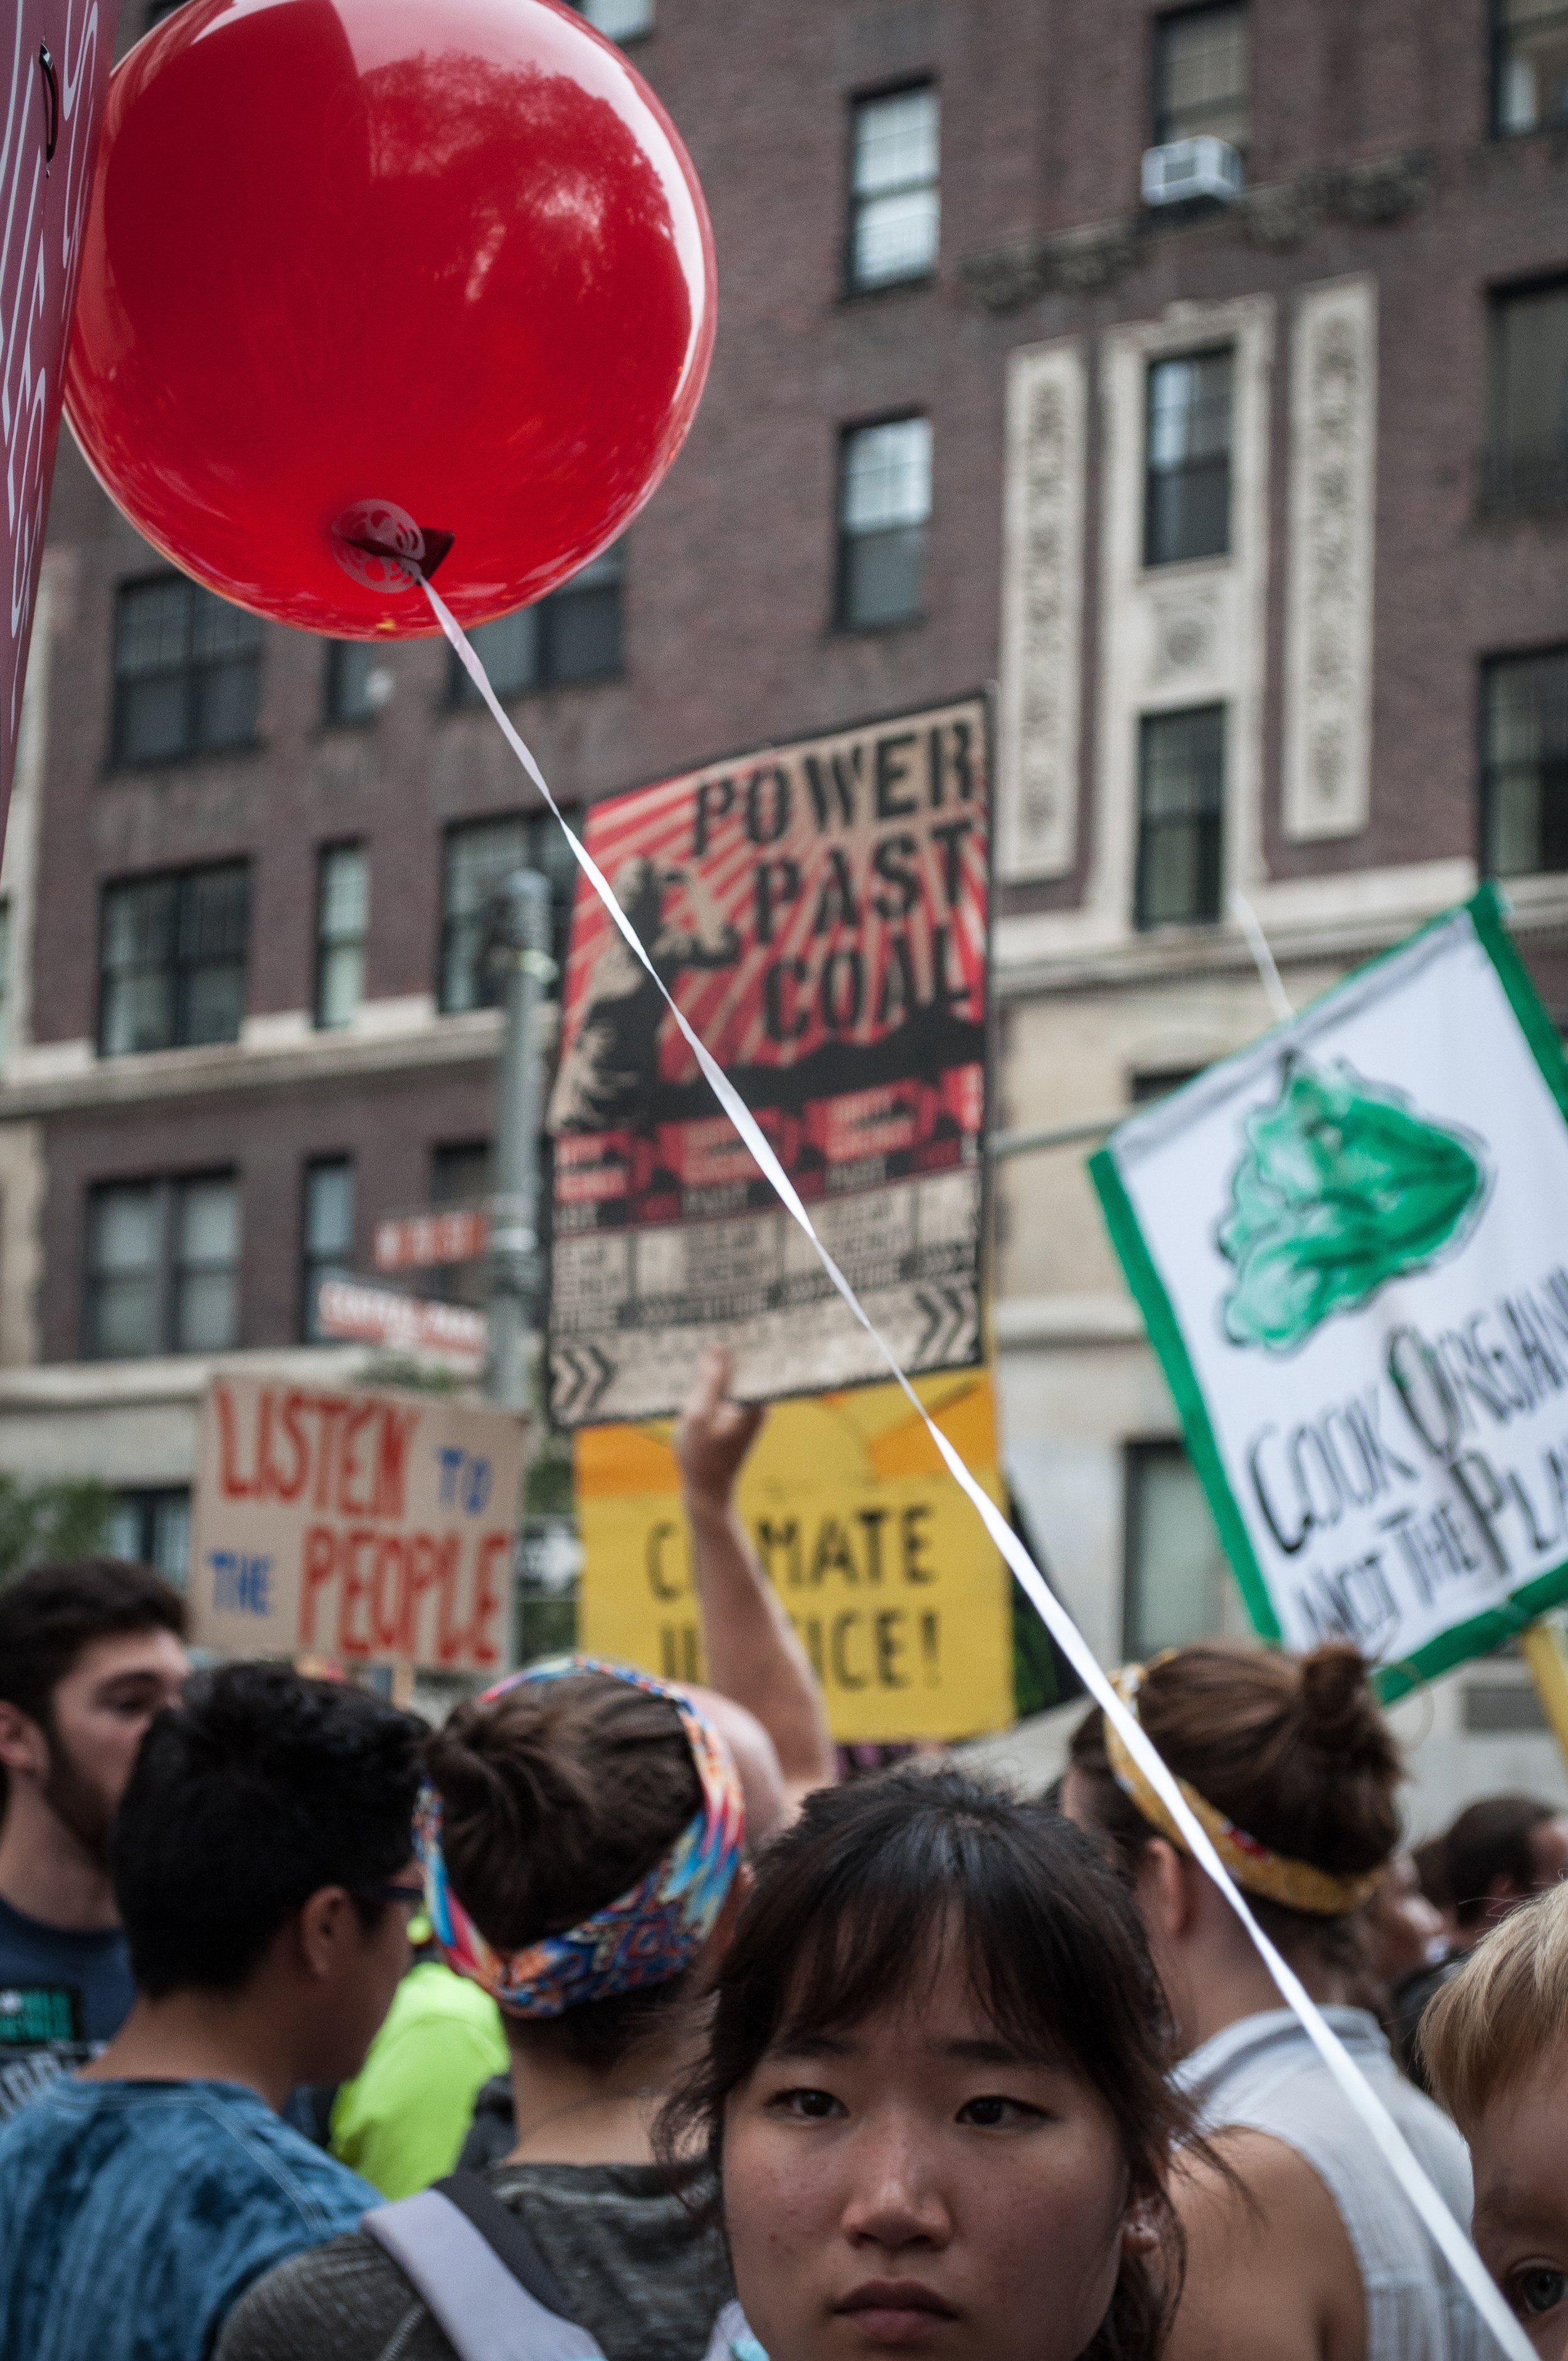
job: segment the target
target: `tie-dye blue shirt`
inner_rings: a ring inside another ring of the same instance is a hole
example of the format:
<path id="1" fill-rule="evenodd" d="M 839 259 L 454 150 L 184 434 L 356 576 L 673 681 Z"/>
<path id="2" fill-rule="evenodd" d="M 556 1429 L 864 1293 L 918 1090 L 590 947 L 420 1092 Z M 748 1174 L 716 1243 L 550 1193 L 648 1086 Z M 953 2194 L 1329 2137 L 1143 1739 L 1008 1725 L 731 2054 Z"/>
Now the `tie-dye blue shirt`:
<path id="1" fill-rule="evenodd" d="M 236 2084 L 208 2080 L 149 2082 L 60 2079 L 0 2127 L 0 2354 L 29 2361 L 206 2361 L 226 2312 L 251 2282 L 278 2261 L 356 2226 L 364 2210 L 381 2202 L 370 2186 L 279 2119 L 256 2092 Z"/>

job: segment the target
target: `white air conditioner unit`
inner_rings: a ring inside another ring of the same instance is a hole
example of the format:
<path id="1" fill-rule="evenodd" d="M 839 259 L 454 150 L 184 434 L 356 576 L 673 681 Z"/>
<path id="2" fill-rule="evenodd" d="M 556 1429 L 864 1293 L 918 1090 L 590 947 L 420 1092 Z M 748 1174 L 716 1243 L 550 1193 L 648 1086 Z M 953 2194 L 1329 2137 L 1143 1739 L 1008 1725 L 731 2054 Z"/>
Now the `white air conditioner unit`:
<path id="1" fill-rule="evenodd" d="M 1207 134 L 1149 148 L 1142 157 L 1141 181 L 1143 203 L 1150 208 L 1174 204 L 1200 197 L 1227 202 L 1234 198 L 1243 186 L 1243 161 L 1237 150 L 1225 141 Z"/>

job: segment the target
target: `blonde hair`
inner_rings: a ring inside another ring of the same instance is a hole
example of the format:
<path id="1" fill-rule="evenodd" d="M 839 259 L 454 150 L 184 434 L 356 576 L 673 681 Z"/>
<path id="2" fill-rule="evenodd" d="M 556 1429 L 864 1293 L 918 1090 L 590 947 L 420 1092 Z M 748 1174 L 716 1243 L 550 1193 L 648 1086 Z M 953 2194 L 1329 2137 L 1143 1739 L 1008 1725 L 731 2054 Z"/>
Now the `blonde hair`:
<path id="1" fill-rule="evenodd" d="M 1421 2058 L 1434 2092 L 1467 2136 L 1492 2100 L 1524 2079 L 1553 2049 L 1568 2047 L 1568 1886 L 1559 1885 L 1520 1905 L 1478 1944 L 1462 1969 L 1441 1988 L 1421 2018 L 1418 2038 Z"/>

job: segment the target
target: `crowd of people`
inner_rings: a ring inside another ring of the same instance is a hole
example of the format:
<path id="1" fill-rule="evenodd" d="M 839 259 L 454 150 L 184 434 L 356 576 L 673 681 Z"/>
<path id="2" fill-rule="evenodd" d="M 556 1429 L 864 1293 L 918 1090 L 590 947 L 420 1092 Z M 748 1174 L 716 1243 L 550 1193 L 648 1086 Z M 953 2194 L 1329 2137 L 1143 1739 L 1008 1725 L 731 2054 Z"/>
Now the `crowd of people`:
<path id="1" fill-rule="evenodd" d="M 627 1666 L 575 1658 L 530 1667 L 430 1727 L 365 1689 L 257 1663 L 189 1672 L 181 1598 L 148 1571 L 107 1560 L 36 1569 L 0 1596 L 0 2353 L 27 2361 L 851 2361 L 874 2353 L 967 2361 L 1469 2361 L 1497 2345 L 1110 1718 L 1087 1711 L 1055 1789 L 1022 1797 L 927 1759 L 840 1782 L 818 1688 L 733 1510 L 734 1482 L 759 1417 L 727 1401 L 722 1358 L 706 1367 L 677 1437 L 710 1687 L 674 1686 Z M 1119 1695 L 1174 1773 L 1255 1914 L 1384 2103 L 1544 2357 L 1568 2350 L 1568 1816 L 1525 1796 L 1478 1802 L 1413 1857 L 1402 1849 L 1399 1751 L 1354 1652 L 1327 1646 L 1303 1658 L 1216 1645 L 1182 1648 L 1117 1675 Z"/>

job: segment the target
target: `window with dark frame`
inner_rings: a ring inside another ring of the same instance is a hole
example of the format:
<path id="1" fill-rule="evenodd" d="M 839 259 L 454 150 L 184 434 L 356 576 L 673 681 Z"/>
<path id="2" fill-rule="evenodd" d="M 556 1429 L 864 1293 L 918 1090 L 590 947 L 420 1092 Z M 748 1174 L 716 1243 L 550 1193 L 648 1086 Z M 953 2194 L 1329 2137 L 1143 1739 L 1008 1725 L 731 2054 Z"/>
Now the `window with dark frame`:
<path id="1" fill-rule="evenodd" d="M 333 641 L 327 645 L 324 706 L 324 718 L 330 725 L 357 726 L 373 722 L 391 695 L 394 684 L 384 648 L 373 642 Z"/>
<path id="2" fill-rule="evenodd" d="M 869 290 L 927 277 L 937 269 L 939 234 L 939 98 L 934 84 L 927 83 L 853 102 L 851 113 L 851 183 L 848 278 L 852 290 Z"/>
<path id="3" fill-rule="evenodd" d="M 1129 1443 L 1124 1451 L 1124 1562 L 1122 1654 L 1127 1661 L 1146 1661 L 1162 1650 L 1212 1639 L 1225 1630 L 1227 1564 L 1218 1532 L 1196 1471 L 1179 1440 Z"/>
<path id="4" fill-rule="evenodd" d="M 1179 1068 L 1138 1070 L 1130 1078 L 1129 1098 L 1134 1105 L 1152 1104 L 1167 1097 L 1196 1078 L 1201 1068 L 1182 1067 Z"/>
<path id="5" fill-rule="evenodd" d="M 237 1040 L 246 1010 L 249 864 L 242 861 L 115 883 L 103 888 L 99 1050 L 104 1058 Z"/>
<path id="6" fill-rule="evenodd" d="M 256 743 L 263 629 L 258 619 L 179 575 L 121 584 L 116 596 L 112 753 L 115 763 L 128 766 L 179 760 Z"/>
<path id="7" fill-rule="evenodd" d="M 104 1543 L 110 1554 L 137 1564 L 152 1566 L 178 1587 L 184 1588 L 188 1576 L 190 1520 L 190 1490 L 184 1487 L 159 1487 L 122 1490 L 115 1494 Z"/>
<path id="8" fill-rule="evenodd" d="M 1226 5 L 1190 8 L 1156 17 L 1154 21 L 1153 97 L 1153 142 L 1157 147 L 1203 135 L 1220 137 L 1245 154 L 1250 136 L 1247 10 L 1245 5 Z"/>
<path id="9" fill-rule="evenodd" d="M 1234 354 L 1227 347 L 1153 360 L 1147 368 L 1146 391 L 1144 562 L 1148 566 L 1226 555 L 1230 551 Z"/>
<path id="10" fill-rule="evenodd" d="M 88 1193 L 84 1357 L 100 1360 L 232 1349 L 238 1342 L 239 1198 L 236 1176 L 231 1172 L 98 1185 Z"/>
<path id="11" fill-rule="evenodd" d="M 1139 833 L 1136 865 L 1135 923 L 1140 928 L 1217 921 L 1221 909 L 1225 734 L 1225 708 L 1219 705 L 1144 716 L 1139 726 Z"/>
<path id="12" fill-rule="evenodd" d="M 1484 485 L 1486 504 L 1495 511 L 1520 513 L 1568 506 L 1568 280 L 1495 291 L 1490 303 L 1489 428 Z"/>
<path id="13" fill-rule="evenodd" d="M 553 952 L 558 966 L 564 967 L 577 870 L 564 833 L 552 814 L 544 812 L 459 823 L 448 829 L 445 835 L 438 1004 L 442 1014 L 456 1014 L 499 1004 L 499 979 L 488 958 L 491 899 L 509 874 L 522 866 L 539 870 L 550 883 Z"/>
<path id="14" fill-rule="evenodd" d="M 620 676 L 622 671 L 622 594 L 624 579 L 623 544 L 616 544 L 547 598 L 469 631 L 468 637 L 498 697 L 503 700 L 549 688 L 592 683 Z M 480 693 L 453 653 L 448 667 L 449 701 L 458 708 L 482 707 Z"/>
<path id="15" fill-rule="evenodd" d="M 1492 0 L 1493 50 L 1493 131 L 1497 136 L 1513 135 L 1568 120 L 1568 6 L 1561 0 Z"/>
<path id="16" fill-rule="evenodd" d="M 485 1207 L 494 1190 L 494 1153 L 492 1142 L 487 1139 L 438 1144 L 432 1149 L 430 1199 L 433 1210 Z M 461 1264 L 443 1266 L 430 1272 L 427 1291 L 439 1300 L 482 1310 L 487 1299 L 487 1271 L 482 1258 Z"/>
<path id="17" fill-rule="evenodd" d="M 368 913 L 368 859 L 362 844 L 346 844 L 323 848 L 318 859 L 317 955 L 314 1016 L 318 1029 L 337 1028 L 351 1023 L 364 997 Z"/>
<path id="18" fill-rule="evenodd" d="M 1486 873 L 1502 876 L 1568 872 L 1568 647 L 1494 660 L 1483 669 L 1483 789 L 1484 857 Z"/>
<path id="19" fill-rule="evenodd" d="M 301 1293 L 301 1334 L 306 1343 L 324 1342 L 318 1317 L 319 1292 L 323 1280 L 351 1279 L 354 1275 L 356 1175 L 355 1159 L 345 1155 L 310 1160 L 304 1167 L 302 1221 Z"/>
<path id="20" fill-rule="evenodd" d="M 917 416 L 846 429 L 841 441 L 839 589 L 839 621 L 845 630 L 874 629 L 921 618 L 932 487 L 932 432 L 929 419 Z"/>

